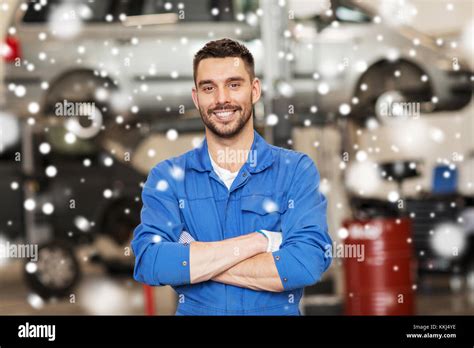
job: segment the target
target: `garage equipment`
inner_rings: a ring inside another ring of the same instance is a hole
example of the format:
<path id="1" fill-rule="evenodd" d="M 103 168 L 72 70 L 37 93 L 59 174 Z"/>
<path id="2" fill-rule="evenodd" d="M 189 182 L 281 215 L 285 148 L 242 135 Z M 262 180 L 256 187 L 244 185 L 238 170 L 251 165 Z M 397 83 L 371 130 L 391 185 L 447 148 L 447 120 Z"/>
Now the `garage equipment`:
<path id="1" fill-rule="evenodd" d="M 411 233 L 411 224 L 408 218 L 399 219 L 381 218 L 376 220 L 360 221 L 349 221 L 345 225 L 349 233 L 348 237 L 345 241 L 345 247 L 349 246 L 356 247 L 363 251 L 364 261 L 354 257 L 345 257 L 344 262 L 346 289 L 346 295 L 345 314 L 350 315 L 414 315 L 413 278 L 413 263 L 410 239 Z"/>
<path id="2" fill-rule="evenodd" d="M 414 315 L 414 265 L 412 247 L 412 230 L 410 218 L 404 217 L 404 201 L 398 210 L 384 208 L 377 211 L 376 207 L 371 207 L 374 218 L 348 220 L 344 224 L 349 236 L 344 240 L 344 263 L 346 288 L 345 305 L 345 313 L 349 315 Z M 388 162 L 380 166 L 381 175 L 384 179 L 397 182 L 400 192 L 404 179 L 418 175 L 416 163 L 412 161 Z"/>

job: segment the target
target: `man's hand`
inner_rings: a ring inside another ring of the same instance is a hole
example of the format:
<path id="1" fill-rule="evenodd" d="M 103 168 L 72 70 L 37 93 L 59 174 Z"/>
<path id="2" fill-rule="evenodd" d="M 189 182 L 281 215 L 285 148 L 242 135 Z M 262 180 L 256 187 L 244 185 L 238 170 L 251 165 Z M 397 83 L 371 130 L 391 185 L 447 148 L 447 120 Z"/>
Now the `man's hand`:
<path id="1" fill-rule="evenodd" d="M 211 280 L 218 282 L 259 291 L 280 292 L 284 290 L 272 253 L 264 252 L 243 261 L 236 265 L 213 278 Z"/>
<path id="2" fill-rule="evenodd" d="M 192 284 L 209 280 L 244 260 L 266 251 L 268 246 L 268 240 L 263 234 L 255 232 L 246 235 L 215 242 L 190 242 L 190 278 Z"/>
<path id="3" fill-rule="evenodd" d="M 212 280 L 226 284 L 247 288 L 258 291 L 263 291 L 280 292 L 284 290 L 280 277 L 271 253 L 278 250 L 282 242 L 282 233 L 263 230 L 256 231 L 266 238 L 267 242 L 265 252 L 256 255 L 243 261 L 212 278 Z"/>

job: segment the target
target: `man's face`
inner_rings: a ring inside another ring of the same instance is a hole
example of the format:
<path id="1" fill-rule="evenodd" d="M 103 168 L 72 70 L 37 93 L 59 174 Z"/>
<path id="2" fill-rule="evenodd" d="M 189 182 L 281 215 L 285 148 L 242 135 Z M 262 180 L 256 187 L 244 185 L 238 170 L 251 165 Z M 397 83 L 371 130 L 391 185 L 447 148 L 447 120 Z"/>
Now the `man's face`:
<path id="1" fill-rule="evenodd" d="M 241 58 L 233 57 L 226 58 L 210 58 L 204 59 L 199 63 L 196 75 L 196 86 L 193 90 L 192 95 L 194 103 L 199 110 L 203 121 L 207 128 L 216 135 L 223 138 L 231 138 L 239 134 L 246 124 L 251 120 L 253 104 L 257 102 L 260 97 L 260 82 L 256 78 L 252 80 L 247 71 L 244 62 Z"/>

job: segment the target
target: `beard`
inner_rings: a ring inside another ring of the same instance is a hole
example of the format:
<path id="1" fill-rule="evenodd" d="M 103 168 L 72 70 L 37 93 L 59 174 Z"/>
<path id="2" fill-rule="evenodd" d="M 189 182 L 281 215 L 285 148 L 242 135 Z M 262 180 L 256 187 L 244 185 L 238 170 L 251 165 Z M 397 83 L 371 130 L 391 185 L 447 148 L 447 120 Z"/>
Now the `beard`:
<path id="1" fill-rule="evenodd" d="M 206 110 L 200 107 L 199 110 L 202 120 L 206 127 L 215 135 L 227 139 L 232 138 L 239 134 L 249 121 L 252 115 L 252 99 L 250 96 L 249 102 L 243 107 L 231 104 L 222 104 L 218 105 L 214 108 Z M 222 110 L 227 110 L 231 109 L 235 110 L 235 118 L 231 121 L 227 123 L 223 123 L 216 120 L 216 116 L 212 112 Z"/>

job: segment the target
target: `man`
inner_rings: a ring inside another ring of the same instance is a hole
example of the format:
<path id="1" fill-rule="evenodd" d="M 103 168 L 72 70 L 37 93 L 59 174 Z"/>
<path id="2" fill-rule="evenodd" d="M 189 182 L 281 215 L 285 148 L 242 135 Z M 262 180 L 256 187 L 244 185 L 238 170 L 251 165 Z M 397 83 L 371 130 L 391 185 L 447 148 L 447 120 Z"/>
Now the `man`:
<path id="1" fill-rule="evenodd" d="M 201 146 L 178 157 L 161 162 L 152 169 L 143 188 L 141 223 L 136 229 L 132 245 L 136 258 L 134 276 L 137 281 L 152 285 L 171 285 L 178 294 L 177 315 L 300 315 L 299 304 L 303 288 L 318 281 L 331 262 L 324 250 L 331 243 L 326 224 L 326 199 L 319 191 L 319 174 L 311 159 L 303 154 L 269 145 L 253 129 L 253 106 L 261 97 L 261 85 L 254 72 L 254 59 L 246 47 L 230 39 L 208 42 L 194 57 L 194 83 L 192 97 L 204 123 L 206 136 Z"/>

